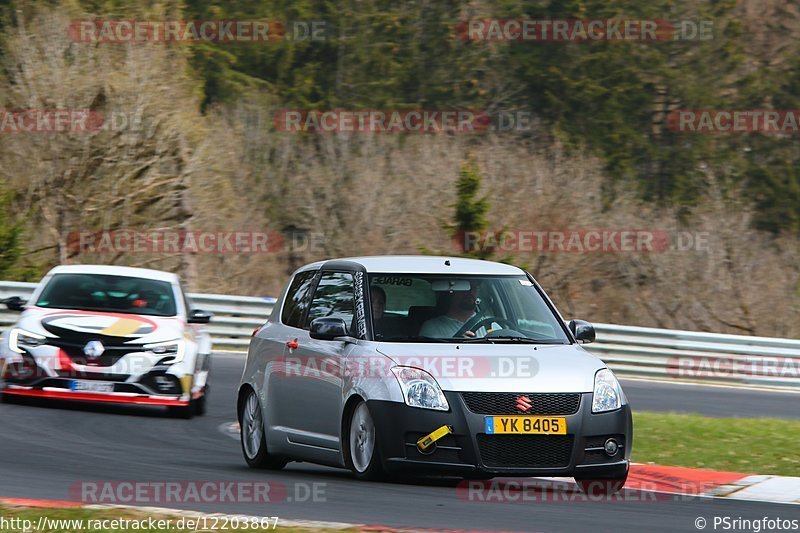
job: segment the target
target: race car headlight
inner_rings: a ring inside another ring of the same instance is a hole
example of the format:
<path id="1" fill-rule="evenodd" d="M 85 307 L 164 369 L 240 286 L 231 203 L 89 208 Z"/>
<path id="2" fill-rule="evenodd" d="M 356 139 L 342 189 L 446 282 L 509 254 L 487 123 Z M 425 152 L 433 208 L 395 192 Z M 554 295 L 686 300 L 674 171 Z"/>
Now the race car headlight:
<path id="1" fill-rule="evenodd" d="M 428 373 L 420 369 L 409 367 L 395 366 L 392 370 L 400 385 L 406 405 L 413 407 L 446 411 L 450 409 L 444 394 L 436 380 Z"/>
<path id="2" fill-rule="evenodd" d="M 40 346 L 44 344 L 47 338 L 45 336 L 18 328 L 12 328 L 9 334 L 9 347 L 12 351 L 21 354 L 26 352 L 21 347 L 28 347 L 28 348 Z"/>
<path id="3" fill-rule="evenodd" d="M 596 373 L 595 378 L 592 407 L 592 412 L 597 413 L 615 410 L 620 408 L 622 403 L 622 393 L 621 386 L 611 370 L 607 369 L 602 369 Z"/>
<path id="4" fill-rule="evenodd" d="M 185 352 L 185 342 L 182 338 L 170 341 L 155 343 L 144 345 L 144 349 L 157 355 L 172 356 L 161 361 L 164 364 L 175 364 L 180 362 L 183 360 Z"/>

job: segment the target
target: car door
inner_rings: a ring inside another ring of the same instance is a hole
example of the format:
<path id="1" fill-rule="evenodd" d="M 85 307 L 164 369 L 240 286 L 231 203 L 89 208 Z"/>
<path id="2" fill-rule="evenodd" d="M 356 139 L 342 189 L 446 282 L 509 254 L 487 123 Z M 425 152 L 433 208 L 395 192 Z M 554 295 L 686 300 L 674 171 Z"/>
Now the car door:
<path id="1" fill-rule="evenodd" d="M 269 321 L 253 341 L 258 344 L 250 350 L 261 355 L 255 372 L 265 372 L 264 389 L 263 393 L 266 398 L 266 417 L 269 422 L 268 433 L 274 431 L 282 434 L 276 441 L 277 448 L 285 444 L 286 440 L 293 441 L 291 434 L 299 432 L 302 422 L 301 417 L 303 410 L 296 400 L 299 386 L 304 385 L 300 379 L 304 369 L 303 364 L 309 357 L 309 338 L 305 323 L 314 288 L 317 282 L 318 270 L 297 273 L 288 288 L 279 315 Z"/>
<path id="2" fill-rule="evenodd" d="M 355 327 L 354 276 L 352 272 L 323 271 L 316 286 L 305 322 L 304 333 L 298 340 L 296 348 L 287 348 L 286 359 L 290 366 L 299 365 L 293 369 L 292 413 L 296 420 L 293 426 L 300 431 L 291 437 L 293 441 L 338 451 L 342 403 L 342 390 L 347 355 L 354 346 L 343 341 L 312 339 L 308 333 L 312 321 L 317 318 L 328 317 L 342 318 L 350 331 Z"/>

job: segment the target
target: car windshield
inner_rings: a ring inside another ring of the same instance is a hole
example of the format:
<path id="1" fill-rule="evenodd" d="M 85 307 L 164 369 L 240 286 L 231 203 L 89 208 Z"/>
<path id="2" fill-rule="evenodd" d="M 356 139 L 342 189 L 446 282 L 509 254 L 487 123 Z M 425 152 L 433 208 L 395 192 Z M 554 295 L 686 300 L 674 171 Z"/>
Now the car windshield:
<path id="1" fill-rule="evenodd" d="M 38 298 L 35 305 L 39 307 L 65 309 L 100 311 L 157 316 L 176 316 L 176 306 L 172 285 L 164 281 L 122 276 L 90 274 L 56 274 L 50 280 Z"/>
<path id="2" fill-rule="evenodd" d="M 403 342 L 422 342 L 439 341 L 489 343 L 513 342 L 553 344 L 565 344 L 570 342 L 560 322 L 531 281 L 525 276 L 449 276 L 422 274 L 374 274 L 369 277 L 373 327 L 376 340 Z"/>

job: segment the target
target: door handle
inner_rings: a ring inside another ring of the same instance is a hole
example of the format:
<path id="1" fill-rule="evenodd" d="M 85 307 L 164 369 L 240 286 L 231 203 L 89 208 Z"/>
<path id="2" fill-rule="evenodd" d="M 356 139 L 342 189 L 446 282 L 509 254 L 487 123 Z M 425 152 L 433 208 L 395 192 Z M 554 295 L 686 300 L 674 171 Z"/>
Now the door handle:
<path id="1" fill-rule="evenodd" d="M 286 346 L 291 349 L 297 349 L 299 346 L 298 339 L 294 339 L 286 342 Z"/>

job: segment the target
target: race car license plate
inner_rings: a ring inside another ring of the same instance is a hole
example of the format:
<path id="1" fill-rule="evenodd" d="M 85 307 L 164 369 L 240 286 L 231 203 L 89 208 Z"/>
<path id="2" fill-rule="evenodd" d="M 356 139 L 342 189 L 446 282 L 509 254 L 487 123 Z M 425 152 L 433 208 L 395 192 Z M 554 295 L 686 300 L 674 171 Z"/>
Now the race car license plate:
<path id="1" fill-rule="evenodd" d="M 489 416 L 485 418 L 485 430 L 486 434 L 566 434 L 567 426 L 565 417 L 510 416 Z"/>
<path id="2" fill-rule="evenodd" d="M 87 381 L 83 381 L 73 380 L 70 384 L 70 388 L 72 391 L 109 393 L 114 391 L 114 383 L 107 382 Z"/>

